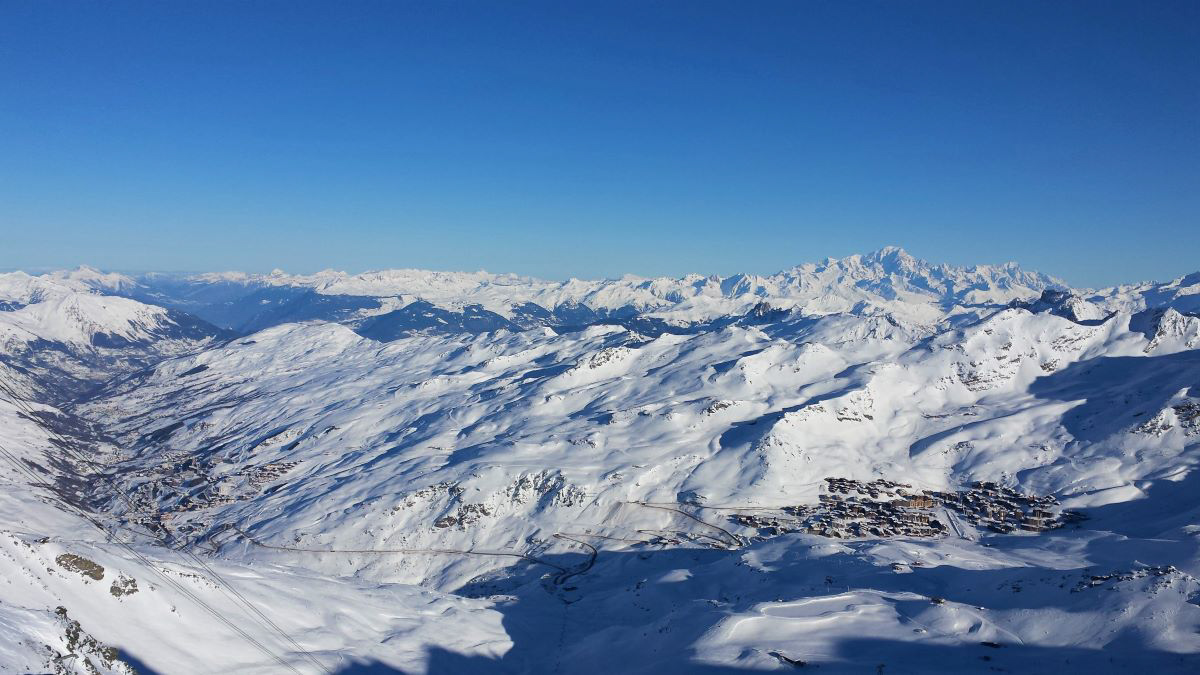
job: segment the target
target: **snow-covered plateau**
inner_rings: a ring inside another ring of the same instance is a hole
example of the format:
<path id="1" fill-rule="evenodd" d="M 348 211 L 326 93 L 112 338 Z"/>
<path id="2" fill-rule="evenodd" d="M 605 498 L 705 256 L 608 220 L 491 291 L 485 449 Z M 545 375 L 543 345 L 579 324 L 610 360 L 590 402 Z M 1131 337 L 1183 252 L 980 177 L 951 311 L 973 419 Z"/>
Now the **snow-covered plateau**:
<path id="1" fill-rule="evenodd" d="M 1015 265 L 937 266 L 888 247 L 872 254 L 797 266 L 777 274 L 553 282 L 508 275 L 393 270 L 361 274 L 115 274 L 89 269 L 0 276 L 0 673 L 727 673 L 1200 672 L 1200 276 L 1082 290 Z"/>

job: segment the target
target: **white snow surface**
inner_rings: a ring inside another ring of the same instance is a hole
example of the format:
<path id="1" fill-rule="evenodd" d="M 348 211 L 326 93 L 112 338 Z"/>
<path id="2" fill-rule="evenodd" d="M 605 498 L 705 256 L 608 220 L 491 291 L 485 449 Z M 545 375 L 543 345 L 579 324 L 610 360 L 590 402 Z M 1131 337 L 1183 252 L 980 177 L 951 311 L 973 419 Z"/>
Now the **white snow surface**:
<path id="1" fill-rule="evenodd" d="M 103 389 L 72 401 L 36 401 L 37 375 L 0 360 L 0 427 L 3 527 L 0 533 L 0 670 L 85 672 L 73 648 L 57 606 L 98 642 L 119 648 L 136 667 L 155 672 L 573 672 L 716 673 L 811 668 L 819 672 L 1197 672 L 1200 655 L 1200 322 L 1189 303 L 1200 278 L 1083 292 L 1014 267 L 937 267 L 887 249 L 762 277 L 552 283 L 507 276 L 413 272 L 258 277 L 257 282 L 308 285 L 324 293 L 415 296 L 452 305 L 581 304 L 711 316 L 742 313 L 762 299 L 803 310 L 778 321 L 654 339 L 619 327 L 407 337 L 380 344 L 336 323 L 291 323 L 161 360 L 150 369 L 117 373 Z M 734 513 L 782 515 L 787 507 L 817 504 L 827 477 L 898 480 L 917 490 L 956 490 L 981 480 L 1056 499 L 1089 519 L 1044 533 L 995 534 L 957 521 L 946 536 L 830 538 L 807 534 L 768 535 L 730 520 Z M 0 314 L 0 325 L 66 342 L 90 311 L 104 330 L 136 331 L 154 309 L 92 292 L 127 282 L 97 273 L 42 277 L 0 276 L 0 288 L 24 308 Z M 63 567 L 65 553 L 104 567 L 100 581 Z M 73 494 L 100 529 L 59 503 Z M 113 583 L 135 578 L 139 592 L 114 595 Z"/>

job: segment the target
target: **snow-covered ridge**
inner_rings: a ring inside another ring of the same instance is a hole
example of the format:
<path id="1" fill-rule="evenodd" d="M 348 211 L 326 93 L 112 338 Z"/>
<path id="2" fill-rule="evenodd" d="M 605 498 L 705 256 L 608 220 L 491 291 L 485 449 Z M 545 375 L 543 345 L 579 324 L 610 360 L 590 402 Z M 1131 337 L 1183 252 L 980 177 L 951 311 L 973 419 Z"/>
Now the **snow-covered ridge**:
<path id="1" fill-rule="evenodd" d="M 574 303 L 595 309 L 615 310 L 623 307 L 677 313 L 696 319 L 737 312 L 742 313 L 764 299 L 776 306 L 803 306 L 815 313 L 846 311 L 863 302 L 897 301 L 903 303 L 1004 303 L 1014 299 L 1034 297 L 1047 288 L 1063 288 L 1066 284 L 1048 275 L 1023 271 L 1015 264 L 962 267 L 935 265 L 915 258 L 898 248 L 888 247 L 874 253 L 805 264 L 770 275 L 737 274 L 730 277 L 691 275 L 678 278 L 626 276 L 620 279 L 549 281 L 515 275 L 480 272 L 443 272 L 407 269 L 377 271 L 355 274 L 328 270 L 311 275 L 288 275 L 278 270 L 268 275 L 194 277 L 198 281 L 223 280 L 266 285 L 307 287 L 324 294 L 371 296 L 413 296 L 441 306 L 456 307 L 474 303 L 506 316 L 511 306 L 529 301 L 548 308 Z"/>
<path id="2" fill-rule="evenodd" d="M 152 363 L 167 356 L 192 352 L 231 334 L 187 314 L 109 293 L 134 288 L 137 284 L 127 277 L 81 268 L 75 271 L 34 276 L 19 272 L 0 275 L 0 360 L 37 374 L 37 382 L 42 388 L 54 383 L 70 387 L 85 381 L 95 382 L 111 376 L 113 371 Z"/>
<path id="3" fill-rule="evenodd" d="M 36 277 L 16 273 L 0 276 L 0 297 L 9 300 L 8 310 L 0 312 L 0 342 L 40 340 L 80 348 L 99 345 L 104 342 L 147 342 L 167 337 L 170 331 L 180 329 L 179 318 L 164 308 L 113 295 L 102 295 L 87 286 L 90 282 L 72 278 Z"/>
<path id="4" fill-rule="evenodd" d="M 474 305 L 509 319 L 529 302 L 546 309 L 582 307 L 604 313 L 624 311 L 676 321 L 701 321 L 746 312 L 764 301 L 776 308 L 802 308 L 810 314 L 887 312 L 920 323 L 934 323 L 948 305 L 1000 304 L 1037 298 L 1044 290 L 1066 288 L 1062 281 L 1041 273 L 1024 271 L 1014 263 L 963 267 L 928 263 L 892 246 L 873 253 L 804 264 L 770 275 L 739 274 L 727 277 L 693 274 L 678 278 L 625 276 L 619 279 L 550 281 L 510 274 L 393 269 L 357 274 L 328 270 L 309 275 L 291 275 L 278 270 L 266 275 L 235 272 L 191 275 L 146 274 L 135 278 L 87 269 L 45 275 L 46 280 L 154 302 L 193 301 L 210 289 L 223 289 L 220 301 L 228 304 L 230 289 L 307 289 L 322 295 L 393 299 L 386 306 L 403 306 L 420 300 L 451 311 Z"/>
<path id="5" fill-rule="evenodd" d="M 1165 283 L 1126 285 L 1097 291 L 1073 289 L 1050 275 L 1026 271 L 1015 264 L 958 266 L 925 262 L 894 246 L 873 253 L 807 263 L 770 275 L 699 276 L 550 281 L 508 274 L 399 269 L 353 274 L 328 270 L 311 275 L 225 273 L 190 275 L 155 273 L 133 277 L 85 268 L 34 276 L 18 272 L 0 276 L 0 308 L 11 309 L 74 293 L 123 297 L 187 313 L 224 328 L 245 333 L 284 323 L 311 320 L 348 324 L 362 335 L 385 341 L 412 334 L 523 330 L 545 326 L 572 328 L 610 320 L 646 333 L 696 330 L 745 317 L 747 322 L 778 322 L 789 313 L 812 317 L 842 314 L 879 319 L 878 329 L 916 336 L 972 321 L 1005 306 L 1022 307 L 1036 313 L 1047 311 L 1078 321 L 1100 321 L 1112 315 L 1170 307 L 1186 316 L 1200 312 L 1200 273 Z M 860 324 L 854 331 L 876 330 Z"/>
<path id="6" fill-rule="evenodd" d="M 131 290 L 138 286 L 138 281 L 131 277 L 117 273 L 106 273 L 87 266 L 82 266 L 73 270 L 56 271 L 38 275 L 31 275 L 21 271 L 0 273 L 0 301 L 27 304 L 38 302 L 48 298 L 59 297 L 72 293 L 118 293 Z"/>

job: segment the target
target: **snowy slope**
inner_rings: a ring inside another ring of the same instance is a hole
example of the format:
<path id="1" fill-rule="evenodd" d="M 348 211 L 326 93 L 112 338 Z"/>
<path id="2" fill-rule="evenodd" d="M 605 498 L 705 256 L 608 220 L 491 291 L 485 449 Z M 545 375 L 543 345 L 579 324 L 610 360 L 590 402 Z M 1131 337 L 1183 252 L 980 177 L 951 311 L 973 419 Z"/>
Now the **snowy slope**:
<path id="1" fill-rule="evenodd" d="M 875 343 L 837 348 L 818 342 L 772 338 L 757 328 L 736 327 L 697 336 L 662 336 L 652 341 L 613 327 L 561 335 L 534 331 L 509 336 L 402 340 L 383 346 L 332 324 L 282 326 L 192 358 L 166 363 L 147 376 L 124 382 L 94 405 L 126 420 L 109 429 L 142 459 L 164 446 L 226 474 L 248 469 L 242 457 L 260 464 L 296 462 L 288 482 L 327 486 L 316 501 L 304 492 L 279 491 L 270 500 L 282 519 L 325 518 L 337 510 L 336 476 L 362 469 L 353 490 L 381 509 L 399 497 L 389 485 L 456 483 L 482 495 L 484 504 L 499 510 L 506 489 L 545 468 L 595 503 L 674 500 L 679 493 L 695 492 L 712 501 L 780 505 L 804 501 L 824 476 L 863 478 L 880 475 L 937 487 L 993 479 L 1023 489 L 1086 500 L 1095 490 L 1132 489 L 1135 482 L 1194 460 L 1195 438 L 1177 425 L 1156 434 L 1139 433 L 1146 420 L 1193 401 L 1197 353 L 1190 351 L 1145 356 L 1146 337 L 1122 328 L 1120 316 L 1101 326 L 1083 326 L 1056 316 L 1009 309 L 969 327 L 940 334 L 878 361 L 857 364 L 853 358 Z M 418 518 L 430 524 L 453 500 L 393 518 L 389 528 L 410 537 Z M 224 507 L 233 512 L 262 506 L 236 503 Z M 310 514 L 287 502 L 301 498 Z M 1089 469 L 1092 455 L 1104 460 Z"/>
<path id="2" fill-rule="evenodd" d="M 128 281 L 111 281 L 110 276 L 91 271 L 82 277 L 78 271 L 69 275 L 33 277 L 19 272 L 0 276 L 0 303 L 4 303 L 0 316 L 0 361 L 35 375 L 42 388 L 57 387 L 80 388 L 84 383 L 101 381 L 117 373 L 139 368 L 164 358 L 196 351 L 232 336 L 228 332 L 181 312 L 98 292 L 88 284 L 103 283 L 117 289 Z"/>
<path id="3" fill-rule="evenodd" d="M 464 324 L 380 342 L 335 321 L 286 322 L 236 339 L 209 343 L 141 369 L 113 366 L 108 384 L 84 398 L 45 399 L 35 372 L 7 369 L 1 441 L 46 481 L 35 481 L 8 461 L 3 565 L 11 582 L 0 589 L 0 623 L 15 626 L 0 655 L 29 669 L 69 650 L 69 622 L 158 672 L 355 672 L 355 662 L 408 672 L 730 672 L 817 667 L 822 672 L 1194 672 L 1200 665 L 1200 473 L 1200 319 L 1189 314 L 1190 279 L 1097 292 L 1066 289 L 1049 277 L 1003 268 L 948 268 L 886 250 L 758 278 L 547 283 L 509 277 L 391 273 L 252 280 L 331 296 L 411 294 L 430 312 L 474 303 L 500 311 L 526 302 L 640 309 L 628 322 L 479 332 Z M 845 510 L 884 513 L 937 527 L 887 526 L 878 534 L 844 524 Z M 131 544 L 128 550 L 46 496 L 65 495 Z M 1022 527 L 1007 527 L 977 509 L 1008 506 L 1026 500 Z M 143 340 L 155 340 L 115 306 L 99 316 Z M 687 332 L 636 331 L 674 314 L 691 323 Z M 43 335 L 72 307 L 41 300 L 41 306 Z M 79 556 L 106 569 L 102 581 L 81 575 L 63 555 Z M 832 478 L 857 480 L 861 496 L 841 497 Z M 136 579 L 137 595 L 113 594 L 122 579 Z M 911 506 L 908 495 L 938 495 L 934 506 Z M 265 650 L 203 608 L 210 604 Z M 994 494 L 987 507 L 963 506 Z"/>
<path id="4" fill-rule="evenodd" d="M 431 646 L 466 656 L 497 657 L 510 642 L 501 628 L 500 616 L 482 603 L 412 586 L 333 577 L 288 566 L 238 563 L 174 551 L 157 538 L 139 534 L 89 506 L 89 491 L 117 448 L 83 436 L 67 412 L 26 400 L 28 384 L 0 363 L 0 511 L 6 514 L 0 536 L 0 656 L 0 672 L 129 673 L 140 672 L 327 672 L 364 665 L 407 667 L 422 662 Z"/>

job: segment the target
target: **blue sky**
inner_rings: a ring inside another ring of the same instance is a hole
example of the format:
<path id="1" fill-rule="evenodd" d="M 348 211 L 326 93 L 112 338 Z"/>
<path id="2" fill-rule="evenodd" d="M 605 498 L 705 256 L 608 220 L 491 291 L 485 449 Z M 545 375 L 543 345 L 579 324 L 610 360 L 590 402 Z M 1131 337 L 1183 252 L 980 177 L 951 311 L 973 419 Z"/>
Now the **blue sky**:
<path id="1" fill-rule="evenodd" d="M 926 259 L 963 264 L 1014 260 L 1085 286 L 1180 275 L 1200 268 L 1200 2 L 470 2 L 8 2 L 0 3 L 0 267 L 94 266 L 130 270 L 361 270 L 389 267 L 509 271 L 551 278 L 774 271 L 799 263 L 897 244 Z"/>

